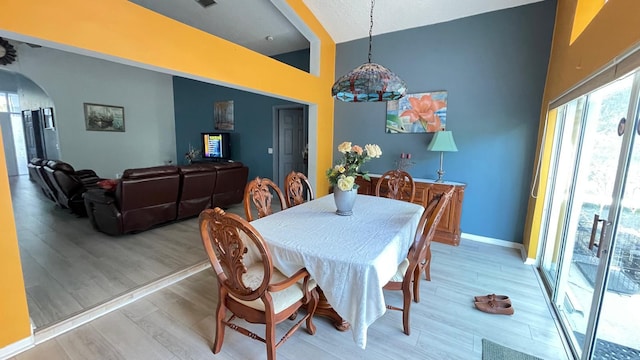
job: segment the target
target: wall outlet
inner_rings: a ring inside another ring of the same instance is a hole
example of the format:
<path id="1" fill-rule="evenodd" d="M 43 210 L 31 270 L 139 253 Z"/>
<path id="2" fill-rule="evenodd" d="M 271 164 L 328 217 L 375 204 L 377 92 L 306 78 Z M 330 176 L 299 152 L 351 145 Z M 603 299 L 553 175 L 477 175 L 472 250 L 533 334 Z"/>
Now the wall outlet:
<path id="1" fill-rule="evenodd" d="M 273 148 L 269 147 L 268 150 L 268 154 L 273 154 Z"/>

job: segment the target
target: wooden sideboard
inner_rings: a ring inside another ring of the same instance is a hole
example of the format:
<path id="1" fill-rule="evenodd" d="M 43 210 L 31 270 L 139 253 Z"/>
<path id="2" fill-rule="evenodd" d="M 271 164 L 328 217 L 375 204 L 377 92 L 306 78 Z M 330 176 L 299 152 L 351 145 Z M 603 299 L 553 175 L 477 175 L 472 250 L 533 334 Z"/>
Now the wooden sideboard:
<path id="1" fill-rule="evenodd" d="M 460 237 L 461 233 L 460 226 L 462 206 L 466 184 L 455 182 L 446 182 L 438 183 L 434 180 L 414 178 L 416 189 L 414 203 L 425 206 L 435 194 L 446 192 L 450 186 L 454 186 L 455 189 L 452 197 L 438 225 L 434 239 L 435 241 L 451 245 L 458 246 L 460 242 Z M 359 176 L 355 182 L 359 185 L 358 194 L 374 195 L 375 190 L 377 183 L 380 179 L 380 175 L 370 174 L 370 182 Z"/>

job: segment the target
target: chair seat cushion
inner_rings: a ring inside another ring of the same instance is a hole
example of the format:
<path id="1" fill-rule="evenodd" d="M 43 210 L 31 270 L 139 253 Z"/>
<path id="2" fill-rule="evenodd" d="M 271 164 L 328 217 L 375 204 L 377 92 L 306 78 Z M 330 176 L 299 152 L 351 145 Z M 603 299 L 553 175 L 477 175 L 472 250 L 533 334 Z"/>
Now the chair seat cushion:
<path id="1" fill-rule="evenodd" d="M 303 298 L 302 282 L 299 282 L 283 290 L 276 292 L 270 292 L 273 301 L 275 314 L 279 313 L 298 301 Z M 264 272 L 263 266 L 260 262 L 250 266 L 247 271 L 243 276 L 243 281 L 246 286 L 252 289 L 259 287 L 263 280 Z M 264 302 L 260 298 L 250 301 L 241 300 L 230 294 L 229 296 L 238 302 L 257 310 L 261 311 L 265 310 Z M 276 283 L 285 280 L 287 277 L 283 275 L 280 271 L 274 267 L 270 283 Z M 309 290 L 311 290 L 317 286 L 315 280 L 311 279 L 308 284 Z"/>
<path id="2" fill-rule="evenodd" d="M 409 266 L 409 262 L 408 258 L 405 258 L 398 266 L 398 268 L 396 274 L 392 277 L 390 281 L 393 282 L 402 282 L 404 278 L 404 276 Z"/>

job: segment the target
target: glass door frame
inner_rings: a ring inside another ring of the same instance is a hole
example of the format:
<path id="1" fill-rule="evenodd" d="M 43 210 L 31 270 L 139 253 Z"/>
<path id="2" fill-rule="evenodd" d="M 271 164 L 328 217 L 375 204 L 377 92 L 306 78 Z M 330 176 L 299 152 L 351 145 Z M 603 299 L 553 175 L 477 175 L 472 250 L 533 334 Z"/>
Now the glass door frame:
<path id="1" fill-rule="evenodd" d="M 597 268 L 592 300 L 580 359 L 587 360 L 592 358 L 595 347 L 598 324 L 602 309 L 602 305 L 607 286 L 609 270 L 611 262 L 616 240 L 614 235 L 617 228 L 622 208 L 622 200 L 624 193 L 629 165 L 632 153 L 636 133 L 640 136 L 640 119 L 638 115 L 640 104 L 640 70 L 636 68 L 632 85 L 622 142 L 618 156 L 618 162 L 611 202 L 607 219 L 604 225 L 606 229 L 600 245 L 602 253 L 602 258 Z M 541 278 L 550 296 L 552 307 L 559 319 L 563 316 L 555 305 L 561 285 L 559 280 L 561 276 L 562 269 L 567 268 L 564 256 L 560 256 L 557 262 L 555 273 L 556 278 L 553 284 L 542 266 L 545 261 L 539 261 L 538 270 L 541 274 Z M 542 257 L 545 253 L 547 244 L 546 238 L 549 233 L 549 222 L 551 206 L 546 206 L 542 214 L 542 227 L 540 233 L 540 248 L 538 252 Z M 556 139 L 559 133 L 563 133 L 567 114 L 566 107 L 570 102 L 568 102 L 548 111 L 557 111 L 553 135 Z M 581 114 L 577 151 L 574 155 L 574 160 L 579 158 L 584 137 L 584 132 L 587 110 L 586 105 Z M 549 174 L 556 178 L 560 141 L 554 140 L 551 158 L 552 169 Z M 569 196 L 566 208 L 571 208 L 575 189 L 575 183 L 577 172 L 574 172 L 572 182 L 568 191 Z M 556 186 L 555 181 L 550 181 L 545 194 L 545 201 L 551 198 Z M 562 232 L 560 243 L 556 244 L 564 253 L 567 240 L 565 225 Z M 579 352 L 573 341 L 567 341 L 572 351 L 575 356 Z M 561 327 L 568 339 L 572 336 L 563 323 Z M 563 214 L 563 220 L 566 225 L 571 213 Z M 630 74 L 628 73 L 615 79 L 608 84 L 619 80 Z M 582 96 L 587 99 L 591 92 Z M 640 146 L 640 142 L 635 145 Z"/>
<path id="2" fill-rule="evenodd" d="M 623 136 L 614 185 L 611 203 L 607 221 L 603 225 L 606 229 L 601 245 L 603 257 L 597 269 L 591 310 L 589 317 L 582 356 L 583 360 L 591 359 L 595 348 L 597 329 L 602 309 L 602 304 L 607 287 L 609 271 L 611 264 L 613 252 L 616 242 L 615 235 L 622 209 L 622 199 L 624 195 L 628 171 L 639 120 L 638 115 L 638 107 L 640 103 L 640 70 L 636 70 L 633 83 Z"/>

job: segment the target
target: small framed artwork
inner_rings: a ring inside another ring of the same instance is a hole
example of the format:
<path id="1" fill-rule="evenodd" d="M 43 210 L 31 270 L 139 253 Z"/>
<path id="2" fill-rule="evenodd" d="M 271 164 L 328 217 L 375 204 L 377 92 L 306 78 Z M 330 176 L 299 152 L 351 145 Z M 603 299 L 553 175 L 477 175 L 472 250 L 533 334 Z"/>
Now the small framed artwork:
<path id="1" fill-rule="evenodd" d="M 84 103 L 84 109 L 86 130 L 91 131 L 106 131 L 125 132 L 125 124 L 124 107 L 89 103 Z"/>
<path id="2" fill-rule="evenodd" d="M 447 95 L 447 91 L 435 91 L 431 92 L 408 94 L 398 100 L 387 102 L 386 129 L 386 133 L 415 133 L 436 132 L 446 129 Z"/>
<path id="3" fill-rule="evenodd" d="M 234 105 L 232 100 L 228 101 L 214 102 L 214 128 L 217 130 L 234 131 Z"/>
<path id="4" fill-rule="evenodd" d="M 44 127 L 46 129 L 55 129 L 54 118 L 53 114 L 53 110 L 52 106 L 47 108 L 42 108 Z"/>

